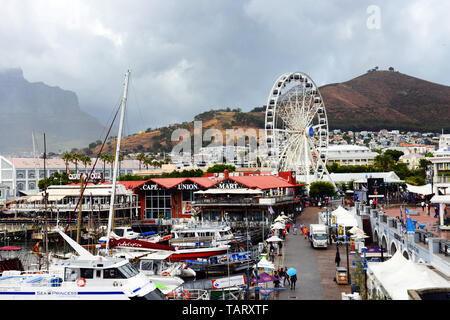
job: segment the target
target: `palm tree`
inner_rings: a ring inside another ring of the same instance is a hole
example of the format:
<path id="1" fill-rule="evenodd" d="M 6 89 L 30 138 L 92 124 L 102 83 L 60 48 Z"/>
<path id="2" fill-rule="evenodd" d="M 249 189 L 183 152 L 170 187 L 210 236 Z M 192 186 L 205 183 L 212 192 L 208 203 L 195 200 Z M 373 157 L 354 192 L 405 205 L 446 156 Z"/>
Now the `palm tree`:
<path id="1" fill-rule="evenodd" d="M 85 155 L 80 157 L 80 160 L 83 164 L 85 168 L 86 173 L 87 171 L 87 165 L 91 165 L 92 162 L 90 157 L 87 155 Z"/>
<path id="2" fill-rule="evenodd" d="M 146 157 L 144 153 L 141 153 L 136 156 L 136 160 L 140 161 L 139 162 L 139 170 L 141 170 L 141 164 L 144 160 Z"/>
<path id="3" fill-rule="evenodd" d="M 109 154 L 105 153 L 102 153 L 99 158 L 100 158 L 101 161 L 103 161 L 103 176 L 105 176 L 105 170 L 106 162 L 108 162 Z"/>
<path id="4" fill-rule="evenodd" d="M 70 161 L 75 164 L 76 168 L 76 173 L 78 173 L 78 162 L 81 161 L 81 155 L 77 153 L 75 153 L 71 155 L 71 159 Z"/>
<path id="5" fill-rule="evenodd" d="M 153 164 L 152 163 L 152 159 L 147 157 L 145 157 L 143 161 L 144 166 L 145 164 L 146 169 L 148 169 L 149 165 Z"/>
<path id="6" fill-rule="evenodd" d="M 63 154 L 62 159 L 65 163 L 66 169 L 66 174 L 68 171 L 69 164 L 72 160 L 72 154 L 68 152 L 67 152 Z"/>

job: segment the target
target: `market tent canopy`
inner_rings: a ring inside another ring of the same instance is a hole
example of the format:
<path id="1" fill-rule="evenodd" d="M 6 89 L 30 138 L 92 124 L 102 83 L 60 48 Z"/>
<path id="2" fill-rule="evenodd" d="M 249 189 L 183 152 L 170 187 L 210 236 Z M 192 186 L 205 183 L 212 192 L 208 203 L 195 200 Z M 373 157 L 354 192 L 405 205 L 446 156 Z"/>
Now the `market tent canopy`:
<path id="1" fill-rule="evenodd" d="M 277 222 L 271 226 L 271 229 L 285 229 L 285 225 L 279 222 Z"/>
<path id="2" fill-rule="evenodd" d="M 268 242 L 272 242 L 285 241 L 283 240 L 277 236 L 273 236 L 265 240 Z"/>
<path id="3" fill-rule="evenodd" d="M 450 195 L 436 195 L 432 197 L 430 201 L 432 203 L 441 203 L 450 204 Z"/>
<path id="4" fill-rule="evenodd" d="M 254 265 L 254 267 L 255 269 L 257 265 L 258 268 L 272 269 L 276 269 L 275 268 L 274 264 L 266 259 L 266 257 L 263 257 L 258 263 Z"/>
<path id="5" fill-rule="evenodd" d="M 432 188 L 431 184 L 429 184 L 421 186 L 414 186 L 406 183 L 407 189 L 409 192 L 418 194 L 427 195 L 433 194 Z"/>
<path id="6" fill-rule="evenodd" d="M 406 259 L 399 250 L 390 259 L 384 262 L 368 262 L 369 274 L 373 274 L 377 282 L 379 282 L 393 300 L 409 300 L 407 290 L 412 289 L 419 289 L 437 287 L 435 288 L 450 287 L 450 282 L 435 272 L 428 268 L 428 266 L 424 264 L 418 264 Z"/>
<path id="7" fill-rule="evenodd" d="M 336 218 L 336 223 L 339 225 L 343 225 L 346 227 L 357 227 L 358 225 L 357 221 L 355 217 L 352 213 L 345 209 L 341 206 L 340 205 L 337 209 L 332 212 L 332 213 Z"/>

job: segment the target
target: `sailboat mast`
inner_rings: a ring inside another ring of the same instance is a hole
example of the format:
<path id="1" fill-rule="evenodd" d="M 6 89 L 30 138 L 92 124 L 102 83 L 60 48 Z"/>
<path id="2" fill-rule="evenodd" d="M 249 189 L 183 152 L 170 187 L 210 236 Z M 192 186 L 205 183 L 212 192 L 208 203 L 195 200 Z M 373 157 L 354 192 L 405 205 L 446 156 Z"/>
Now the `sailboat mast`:
<path id="1" fill-rule="evenodd" d="M 117 139 L 117 143 L 116 148 L 112 184 L 112 189 L 110 201 L 110 207 L 109 212 L 107 234 L 106 245 L 106 249 L 109 250 L 109 242 L 110 236 L 112 229 L 112 224 L 114 212 L 114 206 L 116 189 L 117 177 L 118 166 L 120 151 L 120 147 L 122 135 L 124 118 L 125 114 L 126 104 L 127 99 L 128 85 L 130 71 L 128 70 L 125 76 L 125 81 L 123 95 L 121 103 L 121 114 Z"/>

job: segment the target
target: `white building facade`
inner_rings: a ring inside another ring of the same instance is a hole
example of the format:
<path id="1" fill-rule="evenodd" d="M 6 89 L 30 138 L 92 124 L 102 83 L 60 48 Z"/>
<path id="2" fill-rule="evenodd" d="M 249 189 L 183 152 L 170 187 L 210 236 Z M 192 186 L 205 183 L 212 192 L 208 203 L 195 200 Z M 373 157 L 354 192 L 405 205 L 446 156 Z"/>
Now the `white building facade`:
<path id="1" fill-rule="evenodd" d="M 13 198 L 22 194 L 28 194 L 37 193 L 39 180 L 50 176 L 56 172 L 61 173 L 66 172 L 66 163 L 61 159 L 52 158 L 46 160 L 44 172 L 44 160 L 32 158 L 8 158 L 0 155 L 0 185 L 4 186 L 5 199 Z M 134 171 L 139 169 L 139 160 L 123 160 L 120 164 L 120 171 L 119 175 L 132 174 Z M 112 164 L 104 163 L 99 159 L 95 167 L 95 173 L 104 173 L 105 180 L 112 179 Z M 85 167 L 82 163 L 78 163 L 78 172 L 83 173 L 89 173 L 94 165 L 96 159 L 92 158 L 91 164 Z M 73 172 L 77 170 L 74 163 L 68 163 L 69 170 Z"/>
<path id="2" fill-rule="evenodd" d="M 332 145 L 327 147 L 327 164 L 330 165 L 334 163 L 337 163 L 342 166 L 357 165 L 372 165 L 376 156 L 378 155 L 378 153 L 370 151 L 370 149 L 364 146 L 352 145 Z"/>

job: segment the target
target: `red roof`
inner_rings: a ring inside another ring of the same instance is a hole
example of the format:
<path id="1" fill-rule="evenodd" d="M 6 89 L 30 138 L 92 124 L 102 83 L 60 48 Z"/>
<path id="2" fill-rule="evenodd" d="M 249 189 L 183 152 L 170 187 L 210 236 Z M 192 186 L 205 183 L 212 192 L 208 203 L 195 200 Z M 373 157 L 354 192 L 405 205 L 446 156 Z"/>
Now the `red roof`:
<path id="1" fill-rule="evenodd" d="M 271 175 L 267 176 L 231 176 L 227 179 L 229 179 L 246 186 L 249 188 L 257 188 L 261 190 L 279 188 L 291 188 L 295 187 L 295 185 L 287 182 L 287 181 L 279 177 Z"/>
<path id="2" fill-rule="evenodd" d="M 0 251 L 18 251 L 23 249 L 21 247 L 13 246 L 6 246 L 4 247 L 0 247 Z"/>
<path id="3" fill-rule="evenodd" d="M 145 183 L 147 181 L 116 181 L 119 183 L 125 186 L 127 190 L 128 189 L 134 189 L 139 186 Z"/>
<path id="4" fill-rule="evenodd" d="M 202 186 L 203 187 L 208 188 L 215 184 L 215 182 L 211 179 L 207 177 L 191 177 L 193 178 L 188 178 L 189 180 Z"/>
<path id="5" fill-rule="evenodd" d="M 184 178 L 155 178 L 148 180 L 154 182 L 168 189 L 172 188 L 183 182 L 187 180 L 189 178 L 182 177 Z"/>

